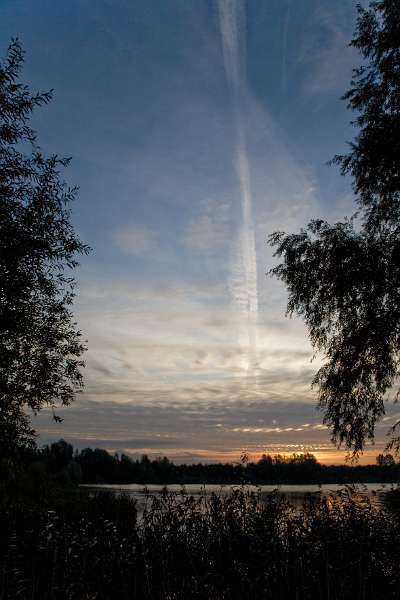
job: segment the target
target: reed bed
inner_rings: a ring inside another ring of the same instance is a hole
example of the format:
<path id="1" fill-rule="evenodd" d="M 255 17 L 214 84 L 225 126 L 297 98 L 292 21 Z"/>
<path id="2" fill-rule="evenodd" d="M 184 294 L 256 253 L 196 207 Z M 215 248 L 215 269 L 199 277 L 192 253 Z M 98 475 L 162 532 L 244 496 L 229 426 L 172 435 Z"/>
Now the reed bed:
<path id="1" fill-rule="evenodd" d="M 94 496 L 82 495 L 79 499 L 54 509 L 20 504 L 0 510 L 0 598 L 28 600 L 80 600 L 139 599 L 143 600 L 314 599 L 328 600 L 351 599 L 400 599 L 400 520 L 398 513 L 374 507 L 368 499 L 346 490 L 338 496 L 306 500 L 301 510 L 296 509 L 280 496 L 272 494 L 266 499 L 242 489 L 235 489 L 231 495 L 214 495 L 197 498 L 165 492 L 155 497 L 149 496 L 141 519 L 136 518 L 135 502 L 132 498 L 101 493 Z"/>

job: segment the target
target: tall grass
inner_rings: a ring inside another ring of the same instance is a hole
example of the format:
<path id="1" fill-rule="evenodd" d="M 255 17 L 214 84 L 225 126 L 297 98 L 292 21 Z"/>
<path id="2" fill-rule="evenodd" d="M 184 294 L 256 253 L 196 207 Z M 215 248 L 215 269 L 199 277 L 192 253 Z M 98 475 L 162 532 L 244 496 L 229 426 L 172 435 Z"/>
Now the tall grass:
<path id="1" fill-rule="evenodd" d="M 336 498 L 308 499 L 301 510 L 295 509 L 280 496 L 273 494 L 262 501 L 258 495 L 238 488 L 230 495 L 195 498 L 188 496 L 177 497 L 166 491 L 158 497 L 150 497 L 142 517 L 136 520 L 135 501 L 102 493 L 93 497 L 83 496 L 80 500 L 53 510 L 23 507 L 3 508 L 0 514 L 0 599 L 54 600 L 159 599 L 167 600 L 288 599 L 387 599 L 400 597 L 400 518 L 394 513 L 373 507 L 367 498 L 356 497 L 349 491 Z"/>

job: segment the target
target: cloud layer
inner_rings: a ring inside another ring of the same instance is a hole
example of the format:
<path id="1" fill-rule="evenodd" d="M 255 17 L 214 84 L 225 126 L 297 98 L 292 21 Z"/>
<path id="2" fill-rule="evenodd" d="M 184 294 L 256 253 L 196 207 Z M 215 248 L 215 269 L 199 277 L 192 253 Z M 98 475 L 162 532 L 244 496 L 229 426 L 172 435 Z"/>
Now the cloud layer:
<path id="1" fill-rule="evenodd" d="M 256 453 L 269 448 L 277 451 L 315 448 L 326 457 L 330 448 L 329 433 L 320 427 L 322 415 L 314 410 L 315 396 L 309 386 L 320 359 L 314 361 L 303 323 L 285 318 L 286 290 L 265 274 L 276 263 L 265 239 L 274 230 L 298 231 L 311 218 L 339 218 L 351 209 L 352 189 L 324 163 L 344 147 L 348 117 L 338 97 L 344 92 L 353 55 L 344 45 L 349 38 L 355 12 L 347 0 L 296 2 L 250 2 L 227 0 L 211 3 L 188 0 L 89 3 L 77 0 L 61 12 L 59 3 L 45 2 L 40 11 L 28 0 L 5 4 L 0 25 L 4 41 L 19 32 L 26 46 L 29 68 L 26 72 L 35 89 L 56 88 L 55 101 L 35 118 L 43 150 L 74 157 L 67 180 L 80 186 L 80 198 L 72 208 L 75 227 L 95 251 L 82 261 L 75 312 L 88 344 L 85 391 L 63 415 L 65 420 L 58 428 L 44 412 L 36 421 L 44 441 L 63 436 L 79 444 L 140 452 L 166 453 L 181 460 L 236 458 L 244 447 Z"/>

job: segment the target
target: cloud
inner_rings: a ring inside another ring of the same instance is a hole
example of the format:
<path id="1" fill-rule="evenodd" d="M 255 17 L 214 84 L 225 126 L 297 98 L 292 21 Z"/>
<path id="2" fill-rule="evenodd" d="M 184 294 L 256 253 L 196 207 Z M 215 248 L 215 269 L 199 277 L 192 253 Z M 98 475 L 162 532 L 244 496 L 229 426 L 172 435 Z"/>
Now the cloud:
<path id="1" fill-rule="evenodd" d="M 204 377 L 204 383 L 221 380 L 238 382 L 238 393 L 242 393 L 240 378 L 246 375 L 249 394 L 259 385 L 262 391 L 266 376 L 269 382 L 276 381 L 274 371 L 286 381 L 294 377 L 300 382 L 299 373 L 307 374 L 309 384 L 312 370 L 310 365 L 311 351 L 305 336 L 304 328 L 299 321 L 275 319 L 274 314 L 264 313 L 258 322 L 258 368 L 254 381 L 250 378 L 243 360 L 243 349 L 239 339 L 237 315 L 231 308 L 227 283 L 219 282 L 213 286 L 204 286 L 182 282 L 172 282 L 168 285 L 138 283 L 103 281 L 101 286 L 88 283 L 82 288 L 78 308 L 79 322 L 88 340 L 87 367 L 85 371 L 86 393 L 124 397 L 139 385 L 146 386 L 149 393 L 158 393 L 158 382 L 167 382 L 178 389 L 182 381 L 190 385 L 199 383 L 199 378 Z"/>
<path id="2" fill-rule="evenodd" d="M 157 237 L 154 231 L 150 230 L 146 225 L 130 225 L 119 229 L 114 235 L 114 241 L 119 248 L 124 252 L 131 255 L 138 256 L 158 254 L 158 246 Z"/>
<path id="3" fill-rule="evenodd" d="M 307 66 L 307 73 L 304 85 L 305 94 L 322 94 L 343 93 L 350 80 L 352 69 L 357 61 L 356 49 L 349 47 L 356 15 L 355 4 L 342 2 L 337 6 L 319 5 L 313 14 L 308 27 L 304 33 L 302 46 L 300 50 L 300 61 Z"/>
<path id="4" fill-rule="evenodd" d="M 189 222 L 182 241 L 186 247 L 197 252 L 208 254 L 213 254 L 216 252 L 221 252 L 221 248 L 227 245 L 230 240 L 230 218 L 229 213 L 230 205 L 226 202 L 221 202 L 209 200 L 206 204 L 203 213 L 197 216 Z"/>
<path id="5" fill-rule="evenodd" d="M 261 433 L 278 433 L 297 432 L 315 430 L 323 430 L 328 428 L 322 424 L 317 424 L 312 426 L 309 424 L 305 424 L 298 427 L 259 427 L 255 426 L 243 427 L 237 427 L 229 430 L 236 433 L 252 433 L 256 434 Z"/>
<path id="6" fill-rule="evenodd" d="M 261 453 L 295 452 L 308 451 L 314 452 L 319 459 L 329 462 L 343 460 L 345 453 L 338 453 L 331 444 L 328 431 L 321 422 L 321 416 L 312 404 L 305 402 L 226 401 L 178 402 L 172 403 L 153 399 L 134 405 L 108 401 L 101 402 L 82 400 L 58 411 L 65 419 L 62 423 L 54 423 L 51 418 L 51 411 L 44 410 L 34 418 L 34 425 L 40 433 L 40 442 L 45 443 L 64 438 L 77 447 L 101 447 L 111 451 L 125 452 L 134 456 L 147 453 L 153 456 L 165 455 L 179 462 L 189 461 L 238 460 L 242 449 L 248 450 L 254 458 L 260 457 Z M 366 458 L 382 450 L 385 443 L 383 437 L 386 427 L 382 423 L 378 429 L 378 438 L 375 446 L 367 449 Z"/>

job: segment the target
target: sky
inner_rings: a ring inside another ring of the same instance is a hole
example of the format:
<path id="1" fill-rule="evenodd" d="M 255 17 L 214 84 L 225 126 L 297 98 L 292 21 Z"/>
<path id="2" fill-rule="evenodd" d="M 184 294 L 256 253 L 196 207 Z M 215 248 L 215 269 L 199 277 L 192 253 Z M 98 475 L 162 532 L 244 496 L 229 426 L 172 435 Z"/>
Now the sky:
<path id="1" fill-rule="evenodd" d="M 32 122 L 44 153 L 73 157 L 64 178 L 80 190 L 71 212 L 76 231 L 93 250 L 76 271 L 78 286 L 74 312 L 87 344 L 84 390 L 70 407 L 58 411 L 64 422 L 56 424 L 44 409 L 33 421 L 43 444 L 63 437 L 77 447 L 99 447 L 136 456 L 167 456 L 176 462 L 237 461 L 244 450 L 255 460 L 263 453 L 313 452 L 322 463 L 342 462 L 346 453 L 335 450 L 316 404 L 316 391 L 311 389 L 311 379 L 324 357 L 315 356 L 302 321 L 285 317 L 287 296 L 284 285 L 267 275 L 276 262 L 266 237 L 276 230 L 296 232 L 314 217 L 334 222 L 355 211 L 351 182 L 326 163 L 355 136 L 345 102 L 339 99 L 349 85 L 352 68 L 360 62 L 355 50 L 349 47 L 357 12 L 352 0 L 71 0 L 0 0 L 0 53 L 3 57 L 11 37 L 19 37 L 27 54 L 22 78 L 35 90 L 55 89 L 52 103 L 34 114 Z M 371 462 L 385 444 L 385 432 L 397 415 L 392 409 L 377 428 L 376 444 L 365 452 L 362 462 Z"/>

